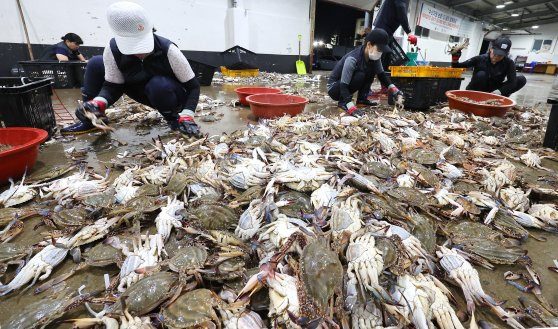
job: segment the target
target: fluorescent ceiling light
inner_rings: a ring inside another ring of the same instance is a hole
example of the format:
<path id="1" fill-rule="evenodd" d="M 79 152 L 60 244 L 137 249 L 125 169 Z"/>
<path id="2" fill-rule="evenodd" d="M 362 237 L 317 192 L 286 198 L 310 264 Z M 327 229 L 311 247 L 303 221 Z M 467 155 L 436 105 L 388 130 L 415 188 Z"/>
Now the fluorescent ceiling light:
<path id="1" fill-rule="evenodd" d="M 507 31 L 509 29 L 506 27 L 501 30 Z"/>
<path id="2" fill-rule="evenodd" d="M 496 5 L 496 8 L 501 9 L 505 7 L 505 5 L 503 4 L 499 4 L 501 5 Z"/>
<path id="3" fill-rule="evenodd" d="M 503 3 L 506 5 L 515 3 L 512 1 L 507 1 Z"/>
<path id="4" fill-rule="evenodd" d="M 517 17 L 520 15 L 517 13 L 512 13 L 511 16 L 513 17 Z"/>
<path id="5" fill-rule="evenodd" d="M 539 26 L 537 25 L 533 25 L 532 28 L 535 29 L 539 28 Z"/>

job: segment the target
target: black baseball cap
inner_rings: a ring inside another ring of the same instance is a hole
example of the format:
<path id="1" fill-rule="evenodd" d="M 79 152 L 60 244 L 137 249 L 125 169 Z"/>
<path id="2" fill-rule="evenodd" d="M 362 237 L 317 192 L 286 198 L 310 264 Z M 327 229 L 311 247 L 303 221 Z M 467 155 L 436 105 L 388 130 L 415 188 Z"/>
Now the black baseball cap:
<path id="1" fill-rule="evenodd" d="M 507 56 L 511 48 L 512 43 L 511 40 L 505 37 L 500 37 L 493 41 L 492 46 L 493 51 L 495 55 L 503 56 Z"/>
<path id="2" fill-rule="evenodd" d="M 377 46 L 379 51 L 383 53 L 391 53 L 392 51 L 389 47 L 388 45 L 389 41 L 389 36 L 385 30 L 378 28 L 376 28 L 369 32 L 365 40 L 366 42 L 370 42 Z"/>

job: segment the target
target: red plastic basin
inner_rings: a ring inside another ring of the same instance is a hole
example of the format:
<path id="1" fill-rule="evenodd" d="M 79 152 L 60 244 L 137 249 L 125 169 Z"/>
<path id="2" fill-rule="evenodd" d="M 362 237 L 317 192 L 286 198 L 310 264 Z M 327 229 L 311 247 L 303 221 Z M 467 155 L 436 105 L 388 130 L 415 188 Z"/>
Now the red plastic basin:
<path id="1" fill-rule="evenodd" d="M 463 112 L 470 113 L 480 116 L 487 117 L 496 116 L 503 117 L 507 111 L 517 104 L 515 101 L 509 98 L 499 95 L 484 92 L 468 90 L 450 90 L 445 93 L 448 99 L 448 104 L 450 108 L 459 110 Z M 484 101 L 498 99 L 500 100 L 501 105 L 490 105 L 476 104 L 457 99 L 456 97 L 466 97 L 474 101 Z"/>
<path id="2" fill-rule="evenodd" d="M 16 180 L 22 176 L 26 170 L 29 172 L 37 160 L 39 145 L 47 139 L 48 135 L 47 131 L 35 128 L 19 127 L 12 127 L 8 128 L 0 128 L 0 143 L 12 145 L 14 147 L 0 153 L 0 185 L 6 184 L 9 178 Z"/>
<path id="3" fill-rule="evenodd" d="M 247 100 L 254 115 L 260 118 L 273 118 L 280 117 L 286 114 L 293 116 L 297 115 L 303 111 L 308 100 L 307 98 L 300 96 L 281 94 L 255 94 L 257 95 L 248 96 Z"/>
<path id="4" fill-rule="evenodd" d="M 248 100 L 247 102 L 246 97 L 256 94 L 278 94 L 282 92 L 282 90 L 277 88 L 257 87 L 239 87 L 241 88 L 236 88 L 235 91 L 237 94 L 239 98 L 240 103 L 245 106 L 249 105 Z"/>

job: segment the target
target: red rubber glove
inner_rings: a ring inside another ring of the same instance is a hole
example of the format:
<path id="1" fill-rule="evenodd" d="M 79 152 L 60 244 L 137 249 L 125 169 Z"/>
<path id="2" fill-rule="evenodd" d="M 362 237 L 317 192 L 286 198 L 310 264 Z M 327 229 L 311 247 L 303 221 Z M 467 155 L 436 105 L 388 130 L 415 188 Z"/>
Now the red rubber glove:
<path id="1" fill-rule="evenodd" d="M 107 102 L 101 99 L 99 99 L 95 98 L 95 99 L 89 101 L 85 103 L 84 104 L 85 109 L 93 113 L 98 117 L 102 117 L 105 116 L 105 111 L 107 107 Z"/>
<path id="2" fill-rule="evenodd" d="M 411 34 L 409 36 L 408 34 L 408 39 L 407 39 L 409 43 L 415 46 L 417 45 L 418 39 L 415 35 Z"/>
<path id="3" fill-rule="evenodd" d="M 453 52 L 451 59 L 452 57 L 452 62 L 459 62 L 459 60 L 462 54 L 461 50 L 454 53 Z"/>

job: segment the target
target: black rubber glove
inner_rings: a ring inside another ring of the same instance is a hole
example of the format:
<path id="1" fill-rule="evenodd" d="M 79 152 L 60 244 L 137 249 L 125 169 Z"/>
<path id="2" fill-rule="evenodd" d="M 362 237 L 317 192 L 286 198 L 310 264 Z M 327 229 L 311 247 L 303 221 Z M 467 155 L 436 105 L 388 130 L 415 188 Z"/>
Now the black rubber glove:
<path id="1" fill-rule="evenodd" d="M 352 102 L 347 103 L 343 103 L 341 102 L 337 105 L 341 108 L 348 114 L 356 117 L 360 117 L 365 115 L 365 113 L 362 109 L 358 109 Z"/>
<path id="2" fill-rule="evenodd" d="M 379 103 L 375 101 L 371 101 L 367 99 L 361 99 L 357 100 L 357 105 L 372 106 L 378 106 L 379 104 Z"/>
<path id="3" fill-rule="evenodd" d="M 76 109 L 75 114 L 76 116 L 81 122 L 91 124 L 91 120 L 86 116 L 85 111 L 89 112 L 95 115 L 96 117 L 101 118 L 105 117 L 106 103 L 102 101 L 98 100 L 92 100 L 84 103 Z"/>
<path id="4" fill-rule="evenodd" d="M 194 137 L 199 138 L 202 136 L 199 127 L 195 122 L 193 118 L 193 111 L 188 110 L 184 110 L 179 114 L 178 125 L 178 130 L 185 135 Z"/>

